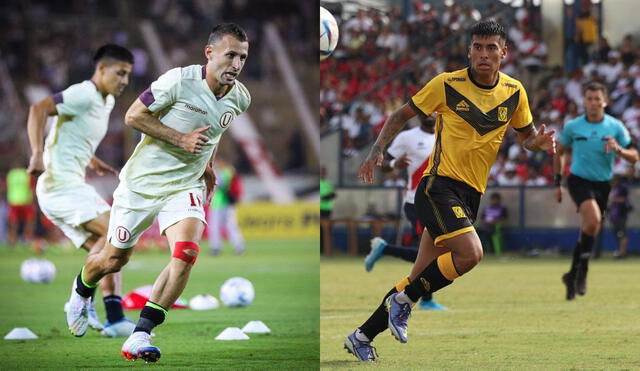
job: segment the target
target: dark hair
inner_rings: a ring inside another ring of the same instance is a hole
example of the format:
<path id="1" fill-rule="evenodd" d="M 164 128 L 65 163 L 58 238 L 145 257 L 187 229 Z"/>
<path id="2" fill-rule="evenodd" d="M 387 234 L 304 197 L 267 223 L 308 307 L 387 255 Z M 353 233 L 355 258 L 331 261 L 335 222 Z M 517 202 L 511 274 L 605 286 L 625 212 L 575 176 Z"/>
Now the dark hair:
<path id="1" fill-rule="evenodd" d="M 485 21 L 481 21 L 475 24 L 471 27 L 470 32 L 471 38 L 475 35 L 482 36 L 499 36 L 502 40 L 506 40 L 506 33 L 503 26 L 493 20 L 489 20 Z"/>
<path id="2" fill-rule="evenodd" d="M 490 197 L 490 199 L 494 199 L 501 200 L 501 195 L 498 193 L 492 193 Z"/>
<path id="3" fill-rule="evenodd" d="M 209 45 L 220 39 L 225 35 L 230 35 L 242 42 L 248 41 L 247 35 L 245 31 L 238 25 L 234 23 L 222 23 L 213 27 L 209 36 L 207 43 Z"/>
<path id="4" fill-rule="evenodd" d="M 134 63 L 134 58 L 132 53 L 126 48 L 118 45 L 112 44 L 107 44 L 100 47 L 96 52 L 93 58 L 94 63 L 97 63 L 102 60 L 107 59 L 113 59 L 113 60 L 126 62 L 132 64 Z"/>
<path id="5" fill-rule="evenodd" d="M 593 81 L 588 83 L 584 86 L 583 93 L 584 95 L 588 91 L 598 91 L 598 90 L 602 91 L 605 98 L 608 97 L 608 91 L 607 87 L 603 84 L 599 82 L 595 81 Z"/>

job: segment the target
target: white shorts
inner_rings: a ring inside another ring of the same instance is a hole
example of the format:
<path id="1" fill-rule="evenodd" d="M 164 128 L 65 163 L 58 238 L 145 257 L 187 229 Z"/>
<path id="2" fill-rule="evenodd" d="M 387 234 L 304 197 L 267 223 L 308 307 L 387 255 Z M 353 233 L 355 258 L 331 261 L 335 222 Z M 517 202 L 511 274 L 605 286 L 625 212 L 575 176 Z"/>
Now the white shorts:
<path id="1" fill-rule="evenodd" d="M 83 227 L 82 224 L 94 219 L 101 214 L 110 210 L 110 206 L 96 191 L 93 187 L 87 184 L 77 184 L 58 189 L 50 190 L 45 190 L 39 181 L 36 187 L 36 192 L 40 208 L 44 215 L 68 237 L 77 248 L 81 247 L 92 234 Z"/>
<path id="2" fill-rule="evenodd" d="M 114 192 L 114 199 L 109 224 L 108 241 L 116 247 L 126 249 L 134 246 L 144 231 L 152 225 L 155 217 L 158 217 L 160 233 L 163 234 L 167 228 L 180 221 L 187 218 L 197 218 L 206 224 L 203 202 L 205 198 L 205 189 L 203 185 L 161 197 L 150 197 L 131 191 L 121 183 Z"/>

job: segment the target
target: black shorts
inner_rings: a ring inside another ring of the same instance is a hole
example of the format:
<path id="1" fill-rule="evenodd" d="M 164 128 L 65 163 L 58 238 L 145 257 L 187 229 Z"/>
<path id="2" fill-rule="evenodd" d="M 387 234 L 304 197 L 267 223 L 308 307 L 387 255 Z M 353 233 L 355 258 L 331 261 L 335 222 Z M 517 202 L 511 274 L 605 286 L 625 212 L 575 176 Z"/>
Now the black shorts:
<path id="1" fill-rule="evenodd" d="M 481 196 L 480 192 L 463 182 L 446 177 L 438 176 L 428 176 L 423 178 L 416 192 L 415 203 L 418 217 L 433 239 L 436 246 L 442 246 L 442 241 L 466 232 L 473 230 L 473 224 L 476 220 Z"/>
<path id="2" fill-rule="evenodd" d="M 586 200 L 593 199 L 596 201 L 600 209 L 603 216 L 607 208 L 608 199 L 611 188 L 610 182 L 606 181 L 601 182 L 595 181 L 591 181 L 572 174 L 570 174 L 567 181 L 568 189 L 571 197 L 576 205 L 578 210 L 582 202 Z"/>
<path id="3" fill-rule="evenodd" d="M 612 222 L 612 226 L 614 233 L 617 238 L 621 238 L 626 237 L 627 221 L 627 217 L 625 216 L 615 220 L 610 221 Z"/>

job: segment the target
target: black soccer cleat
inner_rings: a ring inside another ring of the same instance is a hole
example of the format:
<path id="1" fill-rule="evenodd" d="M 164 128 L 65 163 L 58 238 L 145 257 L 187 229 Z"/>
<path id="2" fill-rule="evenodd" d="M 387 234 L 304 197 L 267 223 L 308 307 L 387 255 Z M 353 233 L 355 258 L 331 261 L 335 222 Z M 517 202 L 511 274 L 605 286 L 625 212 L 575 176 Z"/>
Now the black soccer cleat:
<path id="1" fill-rule="evenodd" d="M 562 277 L 562 281 L 566 287 L 566 300 L 573 300 L 575 299 L 576 291 L 576 280 L 567 273 L 565 273 Z"/>

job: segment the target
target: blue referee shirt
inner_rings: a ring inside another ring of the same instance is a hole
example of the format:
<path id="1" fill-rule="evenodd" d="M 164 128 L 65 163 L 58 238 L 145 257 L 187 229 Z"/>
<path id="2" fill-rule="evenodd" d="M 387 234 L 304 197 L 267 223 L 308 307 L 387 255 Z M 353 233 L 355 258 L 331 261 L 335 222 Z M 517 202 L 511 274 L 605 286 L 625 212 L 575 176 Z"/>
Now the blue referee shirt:
<path id="1" fill-rule="evenodd" d="M 572 163 L 570 169 L 570 173 L 591 181 L 608 181 L 612 178 L 615 152 L 605 152 L 606 136 L 613 137 L 621 147 L 626 148 L 631 144 L 631 138 L 628 131 L 622 122 L 609 115 L 605 114 L 602 121 L 595 123 L 587 121 L 585 114 L 566 123 L 558 138 L 564 147 L 572 147 Z"/>

